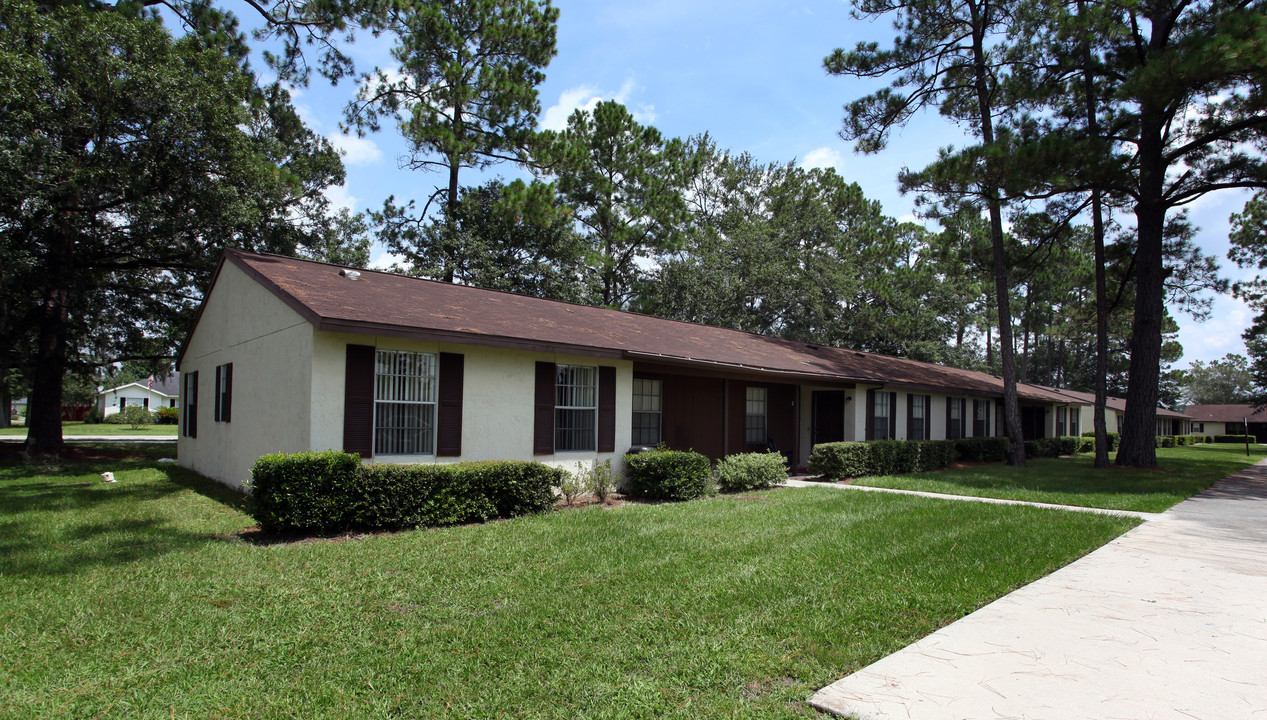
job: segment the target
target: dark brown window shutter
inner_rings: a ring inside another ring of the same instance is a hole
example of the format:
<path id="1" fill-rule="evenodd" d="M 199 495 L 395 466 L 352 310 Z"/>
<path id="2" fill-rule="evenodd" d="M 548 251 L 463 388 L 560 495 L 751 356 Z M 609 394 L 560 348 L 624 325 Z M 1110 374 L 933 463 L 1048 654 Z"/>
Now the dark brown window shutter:
<path id="1" fill-rule="evenodd" d="M 556 366 L 553 362 L 536 362 L 534 417 L 534 454 L 552 454 L 554 450 L 554 426 Z"/>
<path id="2" fill-rule="evenodd" d="M 439 372 L 437 450 L 437 456 L 456 457 L 462 454 L 461 440 L 462 436 L 462 411 L 464 379 L 464 355 L 455 353 L 439 353 Z"/>
<path id="3" fill-rule="evenodd" d="M 892 440 L 896 438 L 896 432 L 897 396 L 897 392 L 890 392 L 889 405 L 889 415 L 887 423 L 887 439 Z"/>
<path id="4" fill-rule="evenodd" d="M 614 452 L 615 448 L 616 390 L 616 368 L 602 365 L 599 369 L 598 406 L 598 431 L 597 452 Z"/>
<path id="5" fill-rule="evenodd" d="M 866 394 L 866 402 L 867 404 L 866 411 L 865 440 L 871 440 L 875 439 L 875 389 L 869 389 Z"/>
<path id="6" fill-rule="evenodd" d="M 215 368 L 215 391 L 213 396 L 214 422 L 221 422 L 221 395 L 222 391 L 221 376 L 222 372 L 219 366 Z"/>
<path id="7" fill-rule="evenodd" d="M 913 405 L 914 407 L 914 395 L 907 393 L 907 440 L 918 440 L 923 438 L 916 437 L 913 430 L 914 426 Z"/>
<path id="8" fill-rule="evenodd" d="M 349 344 L 346 349 L 345 386 L 344 451 L 358 453 L 365 458 L 373 457 L 373 428 L 375 361 L 375 347 Z"/>
<path id="9" fill-rule="evenodd" d="M 223 397 L 223 407 L 221 411 L 222 422 L 231 422 L 231 416 L 233 385 L 233 363 L 226 363 L 224 373 L 224 381 L 225 385 Z"/>

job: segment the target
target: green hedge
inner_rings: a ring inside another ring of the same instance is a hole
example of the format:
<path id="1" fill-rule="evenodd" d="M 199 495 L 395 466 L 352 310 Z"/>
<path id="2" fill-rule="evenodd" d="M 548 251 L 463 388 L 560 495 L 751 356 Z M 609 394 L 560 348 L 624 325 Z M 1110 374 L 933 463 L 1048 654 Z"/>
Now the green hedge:
<path id="1" fill-rule="evenodd" d="M 351 529 L 391 529 L 476 522 L 498 517 L 512 517 L 550 510 L 554 503 L 553 488 L 561 482 L 563 470 L 532 462 L 486 462 L 445 465 L 362 465 L 359 456 L 335 451 L 269 455 L 261 458 L 253 466 L 251 483 L 255 518 L 266 531 L 291 530 L 321 533 L 338 532 Z"/>
<path id="2" fill-rule="evenodd" d="M 1212 439 L 1212 443 L 1231 443 L 1244 444 L 1248 442 L 1252 444 L 1257 442 L 1255 436 L 1249 435 L 1215 435 Z"/>
<path id="3" fill-rule="evenodd" d="M 1006 460 L 1008 453 L 1008 439 L 1004 437 L 975 437 L 955 440 L 955 455 L 957 459 L 972 462 L 997 462 Z"/>
<path id="4" fill-rule="evenodd" d="M 1113 452 L 1117 450 L 1120 444 L 1120 433 L 1114 432 L 1108 432 L 1106 433 L 1109 443 L 1109 451 Z M 1087 431 L 1082 433 L 1082 437 L 1085 437 L 1094 439 L 1095 431 Z"/>
<path id="5" fill-rule="evenodd" d="M 760 453 L 745 453 L 730 455 L 719 461 L 714 471 L 714 476 L 718 486 L 722 491 L 731 492 L 769 488 L 783 483 L 787 477 L 787 469 L 783 455 L 774 451 Z"/>
<path id="6" fill-rule="evenodd" d="M 809 462 L 809 472 L 832 479 L 910 473 L 937 469 L 948 466 L 955 458 L 956 441 L 902 441 L 881 440 L 866 442 L 839 442 L 814 445 Z"/>
<path id="7" fill-rule="evenodd" d="M 1071 455 L 1081 452 L 1094 450 L 1094 439 L 1074 436 L 1061 436 L 1063 437 L 1045 438 L 1025 441 L 1026 458 L 1057 457 Z"/>
<path id="8" fill-rule="evenodd" d="M 707 494 L 711 487 L 711 465 L 707 457 L 697 452 L 665 450 L 659 449 L 627 456 L 628 486 L 632 495 L 650 499 L 675 501 L 693 499 Z"/>

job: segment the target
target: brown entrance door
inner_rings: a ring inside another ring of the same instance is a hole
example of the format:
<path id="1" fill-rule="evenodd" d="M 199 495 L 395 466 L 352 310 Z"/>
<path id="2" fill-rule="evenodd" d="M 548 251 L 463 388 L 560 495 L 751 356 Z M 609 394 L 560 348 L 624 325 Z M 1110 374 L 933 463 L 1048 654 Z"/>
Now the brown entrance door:
<path id="1" fill-rule="evenodd" d="M 812 427 L 812 444 L 844 441 L 844 391 L 814 391 L 812 397 L 813 410 Z"/>

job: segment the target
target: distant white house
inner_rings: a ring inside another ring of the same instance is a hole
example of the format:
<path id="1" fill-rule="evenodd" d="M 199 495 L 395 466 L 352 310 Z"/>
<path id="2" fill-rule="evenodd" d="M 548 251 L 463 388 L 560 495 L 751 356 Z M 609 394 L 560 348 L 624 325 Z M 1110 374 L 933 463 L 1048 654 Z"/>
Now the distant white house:
<path id="1" fill-rule="evenodd" d="M 117 413 L 127 406 L 140 406 L 152 411 L 162 407 L 179 407 L 179 379 L 177 373 L 162 379 L 144 380 L 100 391 L 97 397 L 97 410 L 103 417 Z"/>

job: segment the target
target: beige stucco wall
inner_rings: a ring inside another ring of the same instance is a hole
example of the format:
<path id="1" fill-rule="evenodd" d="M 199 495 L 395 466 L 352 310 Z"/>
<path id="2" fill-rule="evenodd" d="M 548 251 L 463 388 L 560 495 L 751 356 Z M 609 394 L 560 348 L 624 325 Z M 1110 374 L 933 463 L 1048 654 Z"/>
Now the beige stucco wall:
<path id="1" fill-rule="evenodd" d="M 1203 427 L 1202 434 L 1209 435 L 1223 435 L 1228 434 L 1226 427 L 1227 423 L 1219 422 L 1204 422 Z"/>
<path id="2" fill-rule="evenodd" d="M 377 456 L 368 462 L 393 463 L 444 463 L 484 460 L 533 460 L 575 471 L 577 461 L 588 465 L 610 458 L 618 471 L 631 439 L 633 362 L 625 360 L 605 359 L 565 354 L 527 351 L 376 336 L 317 332 L 314 337 L 311 385 L 312 408 L 311 425 L 312 450 L 342 448 L 345 363 L 347 344 L 369 345 L 385 349 L 435 353 L 442 352 L 461 353 L 464 357 L 462 457 L 437 457 L 429 455 Z M 535 399 L 535 363 L 539 361 L 578 365 L 616 367 L 616 452 L 605 453 L 591 451 L 561 452 L 548 455 L 533 455 L 533 418 Z"/>
<path id="3" fill-rule="evenodd" d="M 1080 406 L 1080 432 L 1089 432 L 1094 431 L 1094 405 Z M 1119 432 L 1118 417 L 1118 413 L 1110 408 L 1106 408 L 1105 414 L 1106 432 Z"/>
<path id="4" fill-rule="evenodd" d="M 310 448 L 309 399 L 313 327 L 295 312 L 229 262 L 224 264 L 188 346 L 181 366 L 183 394 L 184 375 L 199 372 L 197 438 L 178 438 L 178 464 L 235 487 L 249 477 L 250 467 L 259 456 L 274 452 L 293 452 Z M 228 423 L 214 421 L 215 367 L 233 362 L 232 417 Z M 182 397 L 182 426 L 187 405 Z"/>

